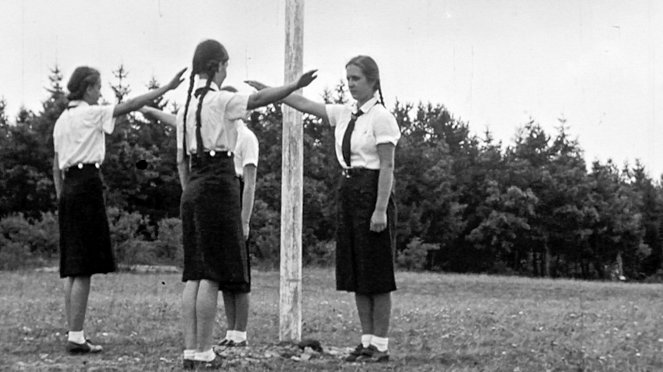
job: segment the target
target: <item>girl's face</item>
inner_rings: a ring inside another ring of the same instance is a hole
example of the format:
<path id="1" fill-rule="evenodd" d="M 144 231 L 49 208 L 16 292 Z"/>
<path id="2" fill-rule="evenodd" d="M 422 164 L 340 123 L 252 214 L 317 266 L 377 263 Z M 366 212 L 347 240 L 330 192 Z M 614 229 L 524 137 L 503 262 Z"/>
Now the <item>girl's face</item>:
<path id="1" fill-rule="evenodd" d="M 91 105 L 95 105 L 98 104 L 98 100 L 102 97 L 101 90 L 101 81 L 100 77 L 94 85 L 92 85 L 88 86 L 88 87 L 85 94 L 84 99 L 87 103 Z"/>
<path id="2" fill-rule="evenodd" d="M 375 92 L 374 88 L 375 82 L 368 81 L 366 77 L 359 67 L 355 65 L 350 65 L 346 67 L 346 76 L 348 83 L 348 87 L 353 98 L 361 105 L 373 97 Z"/>

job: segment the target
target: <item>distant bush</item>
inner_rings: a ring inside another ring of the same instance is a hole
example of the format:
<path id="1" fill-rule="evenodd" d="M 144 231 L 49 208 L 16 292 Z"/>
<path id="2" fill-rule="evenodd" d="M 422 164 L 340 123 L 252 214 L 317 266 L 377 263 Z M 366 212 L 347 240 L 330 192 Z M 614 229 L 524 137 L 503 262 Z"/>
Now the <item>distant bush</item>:
<path id="1" fill-rule="evenodd" d="M 304 255 L 304 264 L 309 265 L 323 267 L 328 267 L 335 264 L 335 256 L 336 244 L 334 240 L 328 241 L 320 241 L 305 248 Z"/>
<path id="2" fill-rule="evenodd" d="M 154 229 L 149 223 L 149 218 L 144 216 L 137 212 L 128 212 L 115 208 L 109 208 L 107 213 L 108 215 L 111 243 L 118 263 L 130 265 L 137 264 L 153 264 L 156 260 L 156 244 L 152 242 Z"/>
<path id="3" fill-rule="evenodd" d="M 0 268 L 4 270 L 13 270 L 25 267 L 32 267 L 42 265 L 56 256 L 58 251 L 59 235 L 57 229 L 57 221 L 55 216 L 51 213 L 44 213 L 39 220 L 27 218 L 21 213 L 15 215 L 11 215 L 0 220 Z"/>
<path id="4" fill-rule="evenodd" d="M 424 243 L 419 237 L 415 237 L 407 244 L 406 248 L 397 254 L 396 262 L 399 267 L 409 270 L 423 270 L 425 267 L 429 249 L 430 250 L 438 250 L 438 244 Z"/>
<path id="5" fill-rule="evenodd" d="M 175 264 L 179 266 L 183 265 L 182 225 L 180 218 L 167 218 L 160 220 L 157 226 L 157 237 L 155 241 L 156 255 L 161 262 Z"/>

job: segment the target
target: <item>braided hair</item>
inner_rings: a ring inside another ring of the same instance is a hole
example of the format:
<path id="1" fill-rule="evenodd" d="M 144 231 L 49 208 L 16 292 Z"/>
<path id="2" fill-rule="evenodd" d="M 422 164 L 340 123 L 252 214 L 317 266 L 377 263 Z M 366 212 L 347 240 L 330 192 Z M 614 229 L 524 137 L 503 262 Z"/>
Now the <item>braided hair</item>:
<path id="1" fill-rule="evenodd" d="M 376 62 L 372 57 L 363 55 L 359 55 L 350 59 L 346 65 L 346 68 L 351 65 L 357 66 L 362 72 L 366 76 L 367 80 L 371 82 L 375 82 L 374 88 L 374 92 L 378 91 L 381 105 L 385 106 L 383 95 L 381 88 L 379 69 Z"/>
<path id="2" fill-rule="evenodd" d="M 200 112 L 204 97 L 208 90 L 220 64 L 227 62 L 228 58 L 228 54 L 225 48 L 222 44 L 215 40 L 208 39 L 198 44 L 195 50 L 193 58 L 188 90 L 183 120 L 183 140 L 184 158 L 188 159 L 186 139 L 186 123 L 194 85 L 195 75 L 207 74 L 208 78 L 205 88 L 199 99 L 196 114 L 196 125 L 199 129 L 201 125 L 201 119 Z"/>
<path id="3" fill-rule="evenodd" d="M 92 86 L 98 82 L 100 78 L 100 74 L 98 70 L 87 66 L 80 66 L 75 69 L 70 78 L 67 85 L 67 89 L 69 93 L 66 98 L 71 101 L 83 99 L 85 93 L 88 87 Z"/>

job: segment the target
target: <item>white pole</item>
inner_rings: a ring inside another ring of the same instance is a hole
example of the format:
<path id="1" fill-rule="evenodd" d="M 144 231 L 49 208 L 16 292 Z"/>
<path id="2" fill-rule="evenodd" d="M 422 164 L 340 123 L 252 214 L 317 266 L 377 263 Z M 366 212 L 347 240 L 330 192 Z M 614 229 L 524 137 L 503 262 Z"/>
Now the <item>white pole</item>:
<path id="1" fill-rule="evenodd" d="M 301 113 L 284 105 L 283 111 L 282 170 L 281 240 L 280 269 L 280 316 L 279 337 L 280 341 L 301 341 L 301 312 L 302 250 L 301 244 L 302 222 L 303 188 L 303 130 Z M 304 0 L 286 0 L 285 19 L 285 82 L 291 82 L 298 78 L 303 70 L 303 16 Z"/>

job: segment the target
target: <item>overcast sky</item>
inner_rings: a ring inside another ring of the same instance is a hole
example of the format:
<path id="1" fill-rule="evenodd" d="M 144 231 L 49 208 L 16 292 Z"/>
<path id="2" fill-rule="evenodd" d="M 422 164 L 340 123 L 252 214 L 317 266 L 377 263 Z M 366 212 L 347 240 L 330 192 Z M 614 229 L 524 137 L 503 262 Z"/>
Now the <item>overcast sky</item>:
<path id="1" fill-rule="evenodd" d="M 487 0 L 305 0 L 304 31 L 304 69 L 319 68 L 319 79 L 304 92 L 313 99 L 344 78 L 344 63 L 355 54 L 371 54 L 380 65 L 383 90 L 389 107 L 397 99 L 408 102 L 429 102 L 445 105 L 453 115 L 469 123 L 472 133 L 479 134 L 488 129 L 506 145 L 511 144 L 516 128 L 534 118 L 552 135 L 560 117 L 565 118 L 572 134 L 578 138 L 588 161 L 613 159 L 619 165 L 641 159 L 655 180 L 663 173 L 663 70 L 660 66 L 663 54 L 663 1 L 651 0 Z M 203 1 L 165 0 L 20 0 L 0 2 L 0 96 L 7 100 L 9 116 L 15 116 L 21 104 L 38 111 L 47 95 L 49 69 L 58 63 L 66 80 L 77 65 L 89 65 L 101 70 L 104 96 L 111 101 L 112 70 L 123 64 L 128 71 L 133 95 L 145 92 L 145 85 L 153 75 L 164 84 L 178 69 L 189 65 L 196 44 L 207 37 L 217 39 L 227 47 L 231 58 L 227 82 L 246 92 L 250 89 L 241 82 L 249 77 L 272 85 L 283 82 L 285 0 L 225 0 Z M 166 97 L 183 104 L 187 88 L 183 86 Z"/>

